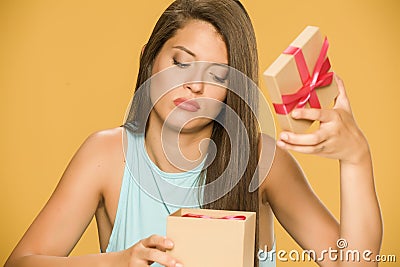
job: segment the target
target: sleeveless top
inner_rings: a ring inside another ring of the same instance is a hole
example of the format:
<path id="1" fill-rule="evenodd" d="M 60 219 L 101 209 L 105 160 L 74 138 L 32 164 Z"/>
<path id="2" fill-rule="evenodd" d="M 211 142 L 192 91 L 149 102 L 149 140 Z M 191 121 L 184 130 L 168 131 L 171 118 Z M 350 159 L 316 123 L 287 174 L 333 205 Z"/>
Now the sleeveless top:
<path id="1" fill-rule="evenodd" d="M 130 247 L 142 239 L 154 234 L 166 236 L 166 223 L 168 215 L 183 207 L 199 208 L 198 192 L 196 187 L 204 164 L 204 160 L 199 166 L 189 171 L 180 173 L 168 173 L 161 170 L 157 167 L 149 157 L 145 148 L 144 135 L 132 133 L 126 129 L 127 142 L 126 161 L 115 221 L 106 251 L 107 252 L 121 251 Z M 266 252 L 261 251 L 259 263 L 259 267 L 271 267 L 275 266 L 274 252 L 275 248 L 272 251 Z M 157 262 L 151 266 L 161 266 Z"/>

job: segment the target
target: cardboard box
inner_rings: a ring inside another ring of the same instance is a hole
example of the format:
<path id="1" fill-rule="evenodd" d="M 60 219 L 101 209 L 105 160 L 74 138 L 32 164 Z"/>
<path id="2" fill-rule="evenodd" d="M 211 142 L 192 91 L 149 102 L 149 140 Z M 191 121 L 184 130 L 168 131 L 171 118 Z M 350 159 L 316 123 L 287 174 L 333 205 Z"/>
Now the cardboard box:
<path id="1" fill-rule="evenodd" d="M 306 132 L 313 122 L 306 120 L 296 120 L 291 117 L 292 108 L 297 105 L 297 108 L 309 107 L 316 108 L 329 108 L 332 104 L 338 93 L 337 85 L 332 72 L 329 71 L 330 65 L 327 55 L 323 55 L 323 50 L 327 50 L 328 45 L 327 40 L 323 40 L 318 27 L 308 26 L 291 44 L 271 65 L 263 74 L 266 85 L 277 115 L 277 119 L 282 129 L 298 133 L 302 133 Z M 288 95 L 295 99 L 290 105 L 282 105 L 285 97 L 290 98 Z M 316 66 L 319 59 L 318 68 L 322 65 L 326 72 L 322 71 L 319 76 L 316 73 Z M 311 85 L 315 75 L 317 76 L 317 85 L 315 88 Z M 295 93 L 299 97 L 293 97 Z M 316 102 L 320 102 L 318 107 Z"/>
<path id="2" fill-rule="evenodd" d="M 183 208 L 170 215 L 167 219 L 167 237 L 174 241 L 175 245 L 168 253 L 181 261 L 185 267 L 219 267 L 223 266 L 236 267 L 250 267 L 254 266 L 255 227 L 256 223 L 256 212 L 231 211 L 200 209 L 187 209 Z M 245 216 L 245 220 L 223 219 L 226 216 Z M 192 214 L 211 217 L 211 218 L 181 217 L 186 214 Z"/>

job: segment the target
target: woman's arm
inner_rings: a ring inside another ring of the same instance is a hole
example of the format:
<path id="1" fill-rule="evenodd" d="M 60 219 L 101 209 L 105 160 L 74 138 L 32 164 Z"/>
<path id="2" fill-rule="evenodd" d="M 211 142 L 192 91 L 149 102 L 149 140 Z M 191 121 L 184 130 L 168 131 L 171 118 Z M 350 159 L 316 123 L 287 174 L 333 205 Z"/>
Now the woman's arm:
<path id="1" fill-rule="evenodd" d="M 37 217 L 27 231 L 10 256 L 5 266 L 63 266 L 64 263 L 76 263 L 71 266 L 81 266 L 88 264 L 96 266 L 96 261 L 101 262 L 100 258 L 92 256 L 77 258 L 61 258 L 68 255 L 80 238 L 92 219 L 101 198 L 102 186 L 109 173 L 108 166 L 110 163 L 108 159 L 107 146 L 102 140 L 107 139 L 103 134 L 99 133 L 91 136 L 84 142 L 72 159 L 50 199 Z"/>
<path id="2" fill-rule="evenodd" d="M 341 209 L 340 224 L 337 224 L 333 216 L 329 213 L 315 196 L 308 184 L 298 165 L 288 153 L 278 149 L 274 163 L 264 188 L 271 206 L 278 219 L 299 244 L 305 249 L 313 249 L 317 251 L 317 256 L 323 249 L 337 249 L 336 242 L 340 237 L 346 239 L 348 245 L 346 249 L 357 250 L 362 254 L 364 250 L 372 251 L 371 259 L 379 252 L 382 235 L 382 224 L 379 206 L 375 191 L 371 157 L 367 141 L 357 126 L 353 118 L 350 106 L 346 96 L 342 82 L 338 79 L 339 93 L 333 110 L 302 109 L 298 110 L 293 115 L 297 118 L 321 121 L 320 129 L 311 134 L 296 134 L 288 132 L 281 133 L 281 138 L 277 143 L 279 147 L 305 153 L 313 154 L 331 158 L 339 159 L 341 171 L 340 184 L 341 195 L 340 199 Z M 355 266 L 358 262 L 348 261 L 330 261 L 320 262 L 320 266 L 337 265 L 344 266 L 348 265 Z M 368 263 L 361 259 L 360 265 L 364 266 Z M 371 266 L 378 263 L 370 262 Z"/>
<path id="3" fill-rule="evenodd" d="M 279 222 L 298 244 L 304 249 L 315 249 L 317 256 L 325 249 L 330 247 L 335 248 L 340 235 L 340 229 L 339 224 L 333 216 L 320 201 L 310 186 L 300 167 L 293 157 L 288 152 L 277 147 L 273 163 L 267 178 L 261 186 L 260 189 L 267 200 Z"/>
<path id="4" fill-rule="evenodd" d="M 85 266 L 111 266 L 115 267 L 122 266 L 149 266 L 152 262 L 156 261 L 167 266 L 175 266 L 176 261 L 164 252 L 167 249 L 171 249 L 173 245 L 164 237 L 154 235 L 140 241 L 130 248 L 119 252 L 68 257 L 71 251 L 78 241 L 92 219 L 103 196 L 104 189 L 109 179 L 119 179 L 123 176 L 124 162 L 122 143 L 122 128 L 117 128 L 96 133 L 89 137 L 79 149 L 69 164 L 58 185 L 48 202 L 29 228 L 6 262 L 4 267 L 24 267 Z"/>

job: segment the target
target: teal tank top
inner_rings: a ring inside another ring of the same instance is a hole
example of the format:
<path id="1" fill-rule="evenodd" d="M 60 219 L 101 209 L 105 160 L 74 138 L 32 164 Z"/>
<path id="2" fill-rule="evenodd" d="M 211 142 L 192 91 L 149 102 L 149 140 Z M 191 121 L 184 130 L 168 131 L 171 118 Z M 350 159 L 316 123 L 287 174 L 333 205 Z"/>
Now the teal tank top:
<path id="1" fill-rule="evenodd" d="M 197 186 L 204 162 L 192 170 L 180 173 L 168 173 L 161 170 L 155 165 L 149 157 L 145 148 L 144 139 L 144 135 L 132 133 L 128 130 L 126 131 L 127 141 L 126 162 L 122 182 L 116 216 L 113 228 L 106 251 L 107 252 L 121 251 L 130 247 L 139 241 L 153 234 L 164 236 L 166 235 L 166 223 L 168 215 L 183 207 L 200 208 Z M 259 267 L 271 267 L 275 266 L 275 255 L 272 254 L 275 248 L 265 257 L 265 251 L 259 262 Z M 152 266 L 161 266 L 155 262 Z"/>

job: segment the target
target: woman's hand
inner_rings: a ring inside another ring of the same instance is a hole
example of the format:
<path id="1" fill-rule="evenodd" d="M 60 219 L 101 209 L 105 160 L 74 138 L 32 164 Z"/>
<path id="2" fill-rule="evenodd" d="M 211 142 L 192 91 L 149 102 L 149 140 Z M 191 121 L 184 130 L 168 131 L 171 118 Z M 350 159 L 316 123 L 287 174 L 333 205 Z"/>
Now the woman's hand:
<path id="1" fill-rule="evenodd" d="M 151 235 L 150 237 L 141 240 L 137 243 L 128 249 L 124 251 L 125 259 L 129 262 L 128 267 L 136 267 L 149 266 L 155 262 L 167 267 L 184 267 L 178 261 L 166 253 L 166 250 L 172 249 L 174 245 L 171 240 L 161 236 L 155 235 Z"/>
<path id="2" fill-rule="evenodd" d="M 343 163 L 357 164 L 363 161 L 369 154 L 369 147 L 366 139 L 356 124 L 351 109 L 342 80 L 335 75 L 338 86 L 339 93 L 336 99 L 333 109 L 297 109 L 292 112 L 292 118 L 299 119 L 316 120 L 320 121 L 320 128 L 313 133 L 305 134 L 296 134 L 291 132 L 285 131 L 280 134 L 280 138 L 277 142 L 277 145 L 283 148 L 303 153 L 319 155 L 324 157 L 338 159 Z"/>
<path id="3" fill-rule="evenodd" d="M 357 126 L 352 114 L 351 108 L 342 81 L 335 76 L 338 86 L 339 92 L 333 109 L 298 109 L 292 112 L 292 116 L 297 119 L 320 120 L 320 128 L 313 133 L 305 134 L 297 134 L 290 132 L 282 132 L 276 144 L 280 147 L 303 153 L 307 153 L 340 160 L 340 222 L 338 226 L 326 219 L 326 215 L 322 217 L 323 211 L 318 211 L 319 207 L 315 205 L 315 201 L 308 201 L 299 190 L 294 191 L 298 183 L 288 183 L 288 187 L 293 187 L 292 192 L 287 190 L 284 199 L 290 194 L 291 203 L 299 203 L 300 207 L 294 206 L 291 211 L 297 218 L 304 217 L 304 210 L 299 214 L 297 210 L 307 206 L 308 210 L 307 214 L 311 214 L 308 219 L 298 219 L 302 224 L 302 228 L 298 222 L 292 227 L 289 222 L 285 228 L 290 230 L 292 236 L 296 236 L 300 244 L 307 248 L 311 247 L 321 251 L 328 245 L 335 243 L 338 237 L 346 239 L 348 245 L 347 250 L 370 251 L 375 255 L 379 254 L 382 237 L 382 221 L 379 204 L 375 190 L 372 161 L 367 140 Z M 323 232 L 324 239 L 316 238 L 310 239 L 309 234 L 306 229 L 311 226 L 310 232 L 316 234 Z M 282 209 L 287 209 L 286 200 L 270 197 L 273 203 L 283 202 Z M 361 260 L 360 266 L 377 266 L 377 262 Z M 342 262 L 337 265 L 344 266 L 354 266 L 354 262 Z M 293 218 L 284 218 L 279 221 L 293 222 Z M 302 232 L 307 232 L 307 237 L 300 236 Z M 279 215 L 277 207 L 273 212 Z M 330 237 L 326 237 L 325 232 L 330 233 Z M 321 266 L 325 266 L 325 262 L 320 262 Z M 281 180 L 278 185 L 282 187 Z M 328 265 L 332 262 L 326 262 Z M 287 210 L 284 214 L 288 214 Z"/>

